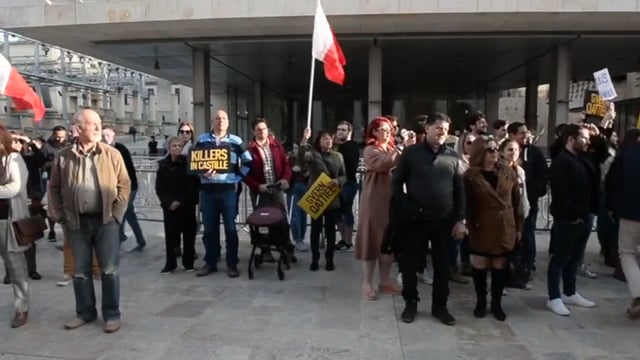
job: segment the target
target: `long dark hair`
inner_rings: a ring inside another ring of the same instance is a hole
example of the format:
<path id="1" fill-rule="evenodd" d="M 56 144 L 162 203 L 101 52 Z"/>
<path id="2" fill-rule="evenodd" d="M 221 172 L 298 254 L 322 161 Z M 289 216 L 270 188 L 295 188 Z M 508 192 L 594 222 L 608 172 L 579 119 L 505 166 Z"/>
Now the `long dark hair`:
<path id="1" fill-rule="evenodd" d="M 636 128 L 632 128 L 634 129 L 630 129 L 625 133 L 620 146 L 620 149 L 623 150 L 629 147 L 634 144 L 638 143 L 638 139 L 640 138 L 640 129 Z"/>
<path id="2" fill-rule="evenodd" d="M 333 133 L 327 130 L 323 130 L 319 131 L 314 140 L 313 144 L 313 148 L 319 152 L 322 152 L 320 145 L 321 138 L 326 135 L 332 138 L 333 138 Z"/>

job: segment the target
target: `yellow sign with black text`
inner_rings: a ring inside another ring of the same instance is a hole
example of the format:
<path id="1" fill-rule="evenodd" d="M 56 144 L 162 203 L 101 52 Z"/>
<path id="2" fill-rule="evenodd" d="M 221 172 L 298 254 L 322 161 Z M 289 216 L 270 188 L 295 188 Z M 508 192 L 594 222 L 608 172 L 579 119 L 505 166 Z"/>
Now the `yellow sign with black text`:
<path id="1" fill-rule="evenodd" d="M 587 91 L 585 94 L 585 116 L 594 116 L 599 118 L 603 118 L 607 111 L 607 106 L 605 102 L 601 96 L 596 92 L 592 91 Z"/>
<path id="2" fill-rule="evenodd" d="M 226 146 L 213 146 L 215 147 L 195 148 L 190 150 L 188 158 L 189 171 L 193 173 L 205 173 L 213 169 L 217 173 L 226 173 L 230 171 L 230 166 L 231 162 L 230 155 L 230 148 Z"/>
<path id="3" fill-rule="evenodd" d="M 297 204 L 302 209 L 314 219 L 317 219 L 324 211 L 335 199 L 340 194 L 340 187 L 336 186 L 334 187 L 328 186 L 332 179 L 323 172 L 310 187 Z"/>

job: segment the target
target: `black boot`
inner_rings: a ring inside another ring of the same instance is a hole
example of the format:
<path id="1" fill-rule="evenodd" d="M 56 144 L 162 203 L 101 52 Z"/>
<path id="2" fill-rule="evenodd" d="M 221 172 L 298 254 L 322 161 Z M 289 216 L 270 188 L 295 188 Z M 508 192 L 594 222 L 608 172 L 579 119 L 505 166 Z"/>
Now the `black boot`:
<path id="1" fill-rule="evenodd" d="M 502 308 L 501 303 L 504 288 L 506 272 L 504 269 L 492 269 L 491 274 L 491 298 L 491 311 L 496 319 L 500 321 L 506 321 L 506 315 Z"/>
<path id="2" fill-rule="evenodd" d="M 487 294 L 487 269 L 479 269 L 473 268 L 472 271 L 473 281 L 476 294 L 477 300 L 476 306 L 473 313 L 476 318 L 482 318 L 486 316 L 487 302 L 486 296 Z"/>
<path id="3" fill-rule="evenodd" d="M 417 305 L 418 301 L 416 300 L 408 300 L 406 301 L 405 302 L 405 307 L 401 315 L 401 320 L 406 323 L 412 323 L 414 320 L 416 316 L 417 312 Z"/>
<path id="4" fill-rule="evenodd" d="M 310 271 L 317 271 L 319 268 L 319 254 L 314 253 L 313 255 L 312 253 L 312 260 L 310 266 Z"/>
<path id="5" fill-rule="evenodd" d="M 325 270 L 328 271 L 333 271 L 335 268 L 333 258 L 333 250 L 331 253 L 327 252 L 325 254 Z"/>

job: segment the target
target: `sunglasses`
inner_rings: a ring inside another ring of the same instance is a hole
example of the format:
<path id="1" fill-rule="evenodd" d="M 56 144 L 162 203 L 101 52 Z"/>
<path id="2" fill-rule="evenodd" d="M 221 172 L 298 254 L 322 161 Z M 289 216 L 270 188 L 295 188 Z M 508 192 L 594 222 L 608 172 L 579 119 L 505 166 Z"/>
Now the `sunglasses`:
<path id="1" fill-rule="evenodd" d="M 468 145 L 472 145 L 473 143 L 473 141 L 466 141 L 465 144 Z"/>
<path id="2" fill-rule="evenodd" d="M 179 130 L 179 134 L 189 134 L 193 131 L 190 130 Z"/>
<path id="3" fill-rule="evenodd" d="M 494 154 L 498 152 L 500 150 L 496 147 L 488 147 L 490 148 L 486 148 L 485 151 L 486 152 L 490 154 Z"/>

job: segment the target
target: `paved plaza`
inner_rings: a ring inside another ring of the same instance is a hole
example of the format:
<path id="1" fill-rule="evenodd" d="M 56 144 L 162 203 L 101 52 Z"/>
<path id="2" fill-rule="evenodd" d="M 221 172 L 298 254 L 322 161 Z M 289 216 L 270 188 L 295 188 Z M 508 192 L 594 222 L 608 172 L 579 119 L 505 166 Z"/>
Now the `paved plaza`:
<path id="1" fill-rule="evenodd" d="M 507 322 L 501 324 L 490 316 L 480 320 L 473 318 L 474 295 L 472 285 L 451 285 L 450 309 L 459 322 L 454 328 L 442 325 L 429 316 L 429 285 L 420 285 L 423 298 L 415 324 L 404 324 L 397 320 L 403 306 L 402 298 L 382 295 L 378 301 L 368 302 L 360 299 L 359 267 L 352 254 L 336 254 L 336 272 L 309 272 L 309 253 L 300 255 L 301 261 L 286 273 L 285 281 L 278 281 L 274 265 L 268 264 L 259 269 L 254 280 L 248 280 L 246 266 L 250 243 L 245 232 L 241 230 L 241 279 L 228 279 L 224 271 L 202 279 L 182 270 L 167 276 L 159 275 L 165 260 L 161 222 L 142 222 L 150 246 L 142 253 L 123 253 L 121 260 L 121 294 L 122 330 L 112 335 L 103 334 L 101 320 L 74 331 L 63 330 L 63 324 L 74 315 L 73 287 L 56 287 L 55 282 L 61 273 L 62 255 L 51 243 L 41 239 L 38 250 L 39 271 L 43 276 L 42 280 L 32 282 L 30 322 L 24 327 L 14 331 L 8 327 L 13 312 L 11 287 L 0 284 L 0 360 L 55 359 L 163 359 L 278 360 L 301 359 L 317 360 L 386 359 L 636 359 L 640 358 L 639 322 L 632 322 L 624 316 L 628 295 L 626 285 L 607 276 L 610 270 L 594 266 L 601 276 L 598 280 L 579 279 L 579 287 L 582 294 L 598 303 L 596 310 L 574 309 L 571 318 L 559 318 L 545 309 L 544 252 L 539 253 L 539 269 L 532 291 L 511 290 L 504 300 Z M 596 238 L 590 244 L 588 259 L 596 264 Z M 546 248 L 547 234 L 540 233 L 540 249 Z M 198 254 L 203 255 L 202 245 L 198 239 Z M 127 249 L 134 245 L 134 239 L 124 244 Z"/>

